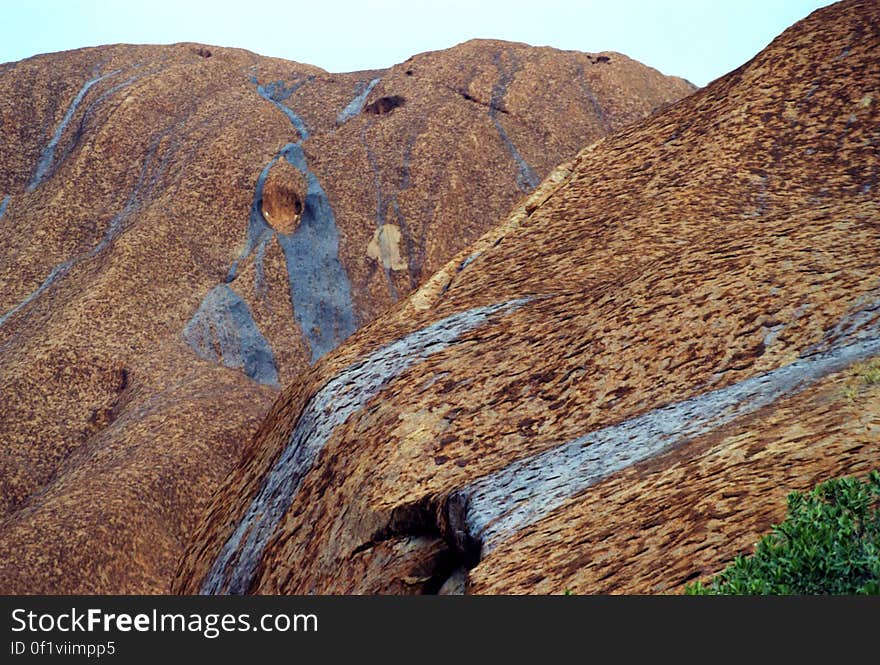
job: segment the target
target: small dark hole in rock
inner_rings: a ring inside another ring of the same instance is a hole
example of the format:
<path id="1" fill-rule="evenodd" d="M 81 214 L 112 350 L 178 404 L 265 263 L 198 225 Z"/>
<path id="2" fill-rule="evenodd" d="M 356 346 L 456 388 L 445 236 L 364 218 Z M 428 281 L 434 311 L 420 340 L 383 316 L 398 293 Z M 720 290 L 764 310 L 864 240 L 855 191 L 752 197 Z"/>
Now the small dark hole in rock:
<path id="1" fill-rule="evenodd" d="M 122 368 L 119 373 L 119 383 L 117 387 L 117 391 L 120 392 L 124 390 L 128 386 L 129 380 L 129 373 L 126 368 Z"/>
<path id="2" fill-rule="evenodd" d="M 467 93 L 463 92 L 460 93 L 463 98 L 468 101 L 474 101 L 473 97 Z"/>
<path id="3" fill-rule="evenodd" d="M 365 106 L 363 110 L 365 113 L 369 113 L 377 115 L 383 115 L 389 113 L 398 107 L 404 105 L 406 101 L 404 97 L 395 94 L 394 96 L 382 97 Z"/>
<path id="4" fill-rule="evenodd" d="M 596 57 L 596 59 L 598 63 L 606 63 L 610 62 L 610 57 L 608 56 L 601 55 Z"/>
<path id="5" fill-rule="evenodd" d="M 193 49 L 193 52 L 197 55 L 204 58 L 209 58 L 213 55 L 209 49 L 202 47 Z"/>
<path id="6" fill-rule="evenodd" d="M 408 76 L 413 76 L 413 70 L 409 69 L 405 71 L 405 75 Z"/>

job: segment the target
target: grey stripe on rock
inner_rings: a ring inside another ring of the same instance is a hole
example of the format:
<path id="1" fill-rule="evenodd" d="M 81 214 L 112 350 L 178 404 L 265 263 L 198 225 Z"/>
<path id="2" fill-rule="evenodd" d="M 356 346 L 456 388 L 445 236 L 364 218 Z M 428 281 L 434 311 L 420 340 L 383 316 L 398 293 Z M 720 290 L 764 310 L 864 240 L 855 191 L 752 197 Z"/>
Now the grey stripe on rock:
<path id="1" fill-rule="evenodd" d="M 822 343 L 809 348 L 795 362 L 738 383 L 659 408 L 612 426 L 592 432 L 539 454 L 519 460 L 462 488 L 451 495 L 447 507 L 447 523 L 449 535 L 461 550 L 478 551 L 483 556 L 524 528 L 538 521 L 579 493 L 616 472 L 685 443 L 766 406 L 781 398 L 797 394 L 828 374 L 842 370 L 854 363 L 880 354 L 880 300 L 862 304 L 829 331 Z"/>
<path id="2" fill-rule="evenodd" d="M 359 114 L 362 110 L 366 100 L 372 90 L 379 82 L 381 78 L 374 78 L 365 85 L 361 82 L 358 87 L 362 87 L 362 89 L 356 97 L 352 99 L 346 107 L 338 114 L 336 122 L 337 126 L 341 126 L 350 119 Z"/>
<path id="3" fill-rule="evenodd" d="M 534 190 L 539 184 L 540 180 L 532 167 L 528 164 L 514 144 L 498 118 L 498 113 L 501 108 L 509 86 L 513 79 L 513 74 L 504 69 L 501 63 L 500 54 L 496 53 L 493 60 L 499 71 L 499 80 L 493 88 L 489 109 L 489 115 L 498 132 L 499 136 L 507 149 L 517 168 L 516 179 L 517 185 L 522 192 L 527 194 Z"/>
<path id="4" fill-rule="evenodd" d="M 285 86 L 283 81 L 275 81 L 264 85 L 260 85 L 255 77 L 251 79 L 257 86 L 257 91 L 259 95 L 274 105 L 283 112 L 299 134 L 301 143 L 309 138 L 309 133 L 304 123 L 298 115 L 283 102 L 287 101 L 300 87 L 314 79 L 314 76 L 309 76 L 294 83 L 289 87 Z"/>
<path id="5" fill-rule="evenodd" d="M 212 289 L 202 301 L 200 307 L 184 329 L 184 338 L 199 356 L 230 368 L 243 370 L 247 376 L 265 385 L 280 387 L 276 364 L 270 345 L 259 330 L 245 301 L 226 284 L 221 284 Z"/>
<path id="6" fill-rule="evenodd" d="M 49 141 L 41 153 L 33 176 L 27 187 L 28 192 L 34 191 L 42 182 L 52 165 L 56 149 L 62 135 L 89 89 L 102 80 L 116 74 L 122 70 L 115 70 L 85 82 L 75 97 Z"/>
<path id="7" fill-rule="evenodd" d="M 288 144 L 282 152 L 285 160 L 301 172 L 307 181 L 307 192 L 299 225 L 291 235 L 277 234 L 285 257 L 295 318 L 310 348 L 313 363 L 337 346 L 354 332 L 357 326 L 348 276 L 339 258 L 339 233 L 334 213 L 326 194 L 314 173 L 309 170 L 301 144 Z"/>
<path id="8" fill-rule="evenodd" d="M 93 258 L 105 250 L 116 238 L 122 230 L 125 221 L 151 193 L 167 165 L 167 159 L 157 167 L 152 167 L 159 142 L 172 131 L 167 129 L 154 139 L 143 162 L 136 183 L 123 209 L 111 218 L 101 239 L 90 251 L 81 253 L 54 266 L 48 275 L 36 289 L 15 306 L 0 316 L 0 328 L 4 325 L 8 319 L 36 300 L 54 284 L 65 277 L 81 261 Z M 0 211 L 5 213 L 5 205 Z"/>
<path id="9" fill-rule="evenodd" d="M 461 335 L 483 324 L 493 315 L 507 313 L 524 305 L 528 300 L 519 299 L 454 314 L 378 349 L 346 368 L 314 394 L 303 409 L 280 457 L 264 477 L 256 494 L 234 530 L 220 551 L 201 588 L 202 594 L 247 593 L 250 589 L 267 543 L 290 507 L 303 480 L 335 429 L 364 407 L 370 399 L 408 368 L 455 343 Z"/>

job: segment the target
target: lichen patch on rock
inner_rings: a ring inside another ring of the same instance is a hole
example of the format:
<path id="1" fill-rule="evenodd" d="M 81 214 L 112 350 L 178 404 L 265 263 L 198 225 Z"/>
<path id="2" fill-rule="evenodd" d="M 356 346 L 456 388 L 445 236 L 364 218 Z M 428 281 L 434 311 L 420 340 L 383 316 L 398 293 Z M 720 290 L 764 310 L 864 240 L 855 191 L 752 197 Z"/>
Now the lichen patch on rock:
<path id="1" fill-rule="evenodd" d="M 399 227 L 393 224 L 384 224 L 376 230 L 367 248 L 367 256 L 378 262 L 385 268 L 398 271 L 406 270 L 409 265 L 402 255 L 400 246 L 402 235 Z"/>

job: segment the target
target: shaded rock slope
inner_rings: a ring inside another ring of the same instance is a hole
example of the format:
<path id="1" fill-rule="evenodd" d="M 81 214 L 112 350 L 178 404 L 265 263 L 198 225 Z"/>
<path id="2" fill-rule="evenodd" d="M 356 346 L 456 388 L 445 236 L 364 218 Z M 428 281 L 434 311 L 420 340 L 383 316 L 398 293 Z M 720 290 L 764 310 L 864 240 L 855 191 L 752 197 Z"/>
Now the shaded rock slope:
<path id="1" fill-rule="evenodd" d="M 420 54 L 389 70 L 339 74 L 233 49 L 187 44 L 160 47 L 117 45 L 46 55 L 0 66 L 0 491 L 0 588 L 5 592 L 166 592 L 198 514 L 253 434 L 280 389 L 362 325 L 400 299 L 498 220 L 558 162 L 573 155 L 585 141 L 613 131 L 692 91 L 693 87 L 615 53 L 587 54 L 492 41 L 472 41 L 446 51 Z"/>
<path id="2" fill-rule="evenodd" d="M 880 465 L 880 388 L 864 378 L 865 366 L 880 354 L 880 122 L 880 4 L 848 0 L 816 12 L 783 33 L 752 61 L 660 113 L 592 144 L 552 172 L 502 223 L 459 254 L 401 305 L 362 329 L 282 394 L 240 465 L 213 499 L 174 583 L 177 591 L 216 593 L 612 593 L 675 592 L 687 581 L 717 572 L 784 515 L 786 494 L 840 474 L 859 474 Z"/>

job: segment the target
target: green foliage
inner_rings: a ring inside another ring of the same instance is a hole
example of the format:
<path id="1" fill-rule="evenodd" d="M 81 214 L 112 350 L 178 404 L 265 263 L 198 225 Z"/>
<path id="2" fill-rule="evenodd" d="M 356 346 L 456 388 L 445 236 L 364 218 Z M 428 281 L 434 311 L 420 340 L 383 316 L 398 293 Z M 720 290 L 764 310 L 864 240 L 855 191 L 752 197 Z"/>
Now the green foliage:
<path id="1" fill-rule="evenodd" d="M 852 378 L 847 384 L 844 389 L 844 395 L 851 401 L 855 400 L 861 393 L 869 387 L 880 384 L 880 359 L 876 359 L 869 362 L 856 365 L 852 371 Z"/>
<path id="2" fill-rule="evenodd" d="M 698 582 L 688 585 L 684 592 L 691 595 L 761 595 L 880 594 L 880 472 L 873 470 L 866 479 L 842 478 L 827 481 L 806 494 L 795 492 L 788 496 L 788 513 L 786 519 L 758 542 L 751 556 L 739 555 L 724 571 L 706 583 Z"/>

